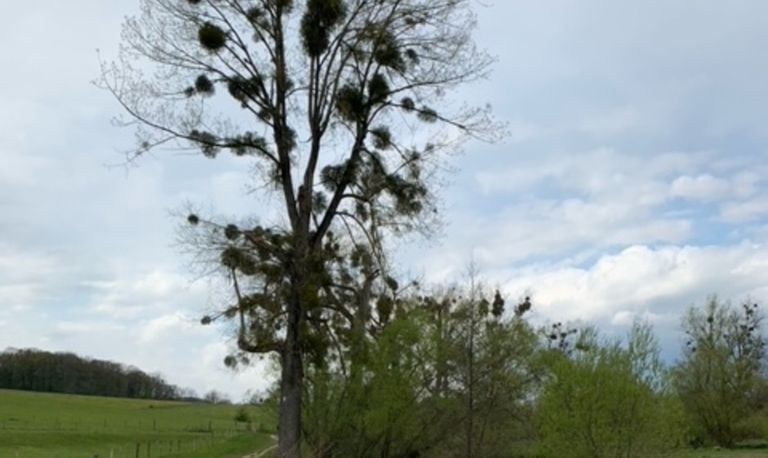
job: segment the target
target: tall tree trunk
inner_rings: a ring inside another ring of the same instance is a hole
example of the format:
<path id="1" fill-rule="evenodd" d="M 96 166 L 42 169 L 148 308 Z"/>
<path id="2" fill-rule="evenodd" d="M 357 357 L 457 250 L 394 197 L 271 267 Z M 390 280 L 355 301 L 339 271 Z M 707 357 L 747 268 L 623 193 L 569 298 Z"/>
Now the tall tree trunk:
<path id="1" fill-rule="evenodd" d="M 285 346 L 282 356 L 281 392 L 278 429 L 278 445 L 276 456 L 280 458 L 296 458 L 300 457 L 301 435 L 301 415 L 303 376 L 303 365 L 300 338 L 301 305 L 297 291 L 289 304 L 288 313 L 288 322 Z"/>
<path id="2" fill-rule="evenodd" d="M 366 277 L 360 292 L 357 294 L 357 306 L 354 315 L 354 321 L 352 324 L 352 340 L 351 347 L 350 376 L 351 383 L 355 390 L 362 388 L 363 372 L 367 363 L 366 336 L 366 326 L 369 322 L 371 314 L 370 305 L 372 285 L 377 275 L 370 272 L 366 272 Z"/>
<path id="3" fill-rule="evenodd" d="M 447 387 L 445 345 L 445 340 L 444 324 L 443 320 L 445 311 L 442 303 L 438 302 L 437 307 L 437 347 L 436 352 L 437 356 L 436 367 L 436 393 L 438 397 L 442 397 L 447 392 Z"/>

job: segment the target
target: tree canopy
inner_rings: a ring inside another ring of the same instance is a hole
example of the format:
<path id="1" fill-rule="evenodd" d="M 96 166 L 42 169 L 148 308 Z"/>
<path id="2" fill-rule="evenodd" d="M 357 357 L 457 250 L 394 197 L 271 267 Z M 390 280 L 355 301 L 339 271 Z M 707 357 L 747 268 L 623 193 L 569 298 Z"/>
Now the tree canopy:
<path id="1" fill-rule="evenodd" d="M 492 60 L 474 46 L 470 35 L 475 22 L 468 0 L 186 0 L 141 0 L 142 15 L 126 20 L 120 61 L 104 65 L 102 83 L 123 106 L 130 124 L 137 125 L 138 146 L 128 157 L 133 160 L 153 148 L 168 147 L 197 150 L 210 159 L 226 151 L 253 162 L 259 171 L 255 181 L 278 194 L 284 210 L 282 222 L 243 225 L 192 214 L 188 220 L 203 232 L 204 246 L 232 281 L 232 300 L 222 313 L 204 318 L 204 323 L 220 318 L 234 319 L 239 326 L 238 347 L 245 353 L 277 353 L 282 366 L 279 431 L 279 456 L 299 455 L 304 356 L 322 359 L 329 344 L 328 324 L 364 330 L 374 302 L 397 289 L 384 255 L 386 234 L 428 227 L 422 223 L 435 212 L 432 178 L 444 155 L 470 136 L 491 139 L 500 131 L 489 118 L 487 108 L 456 104 L 447 98 L 460 85 L 485 75 Z"/>
<path id="2" fill-rule="evenodd" d="M 139 369 L 108 361 L 84 358 L 71 353 L 55 353 L 31 349 L 7 349 L 0 354 L 0 388 L 7 389 L 104 396 L 169 400 L 194 397 L 193 393 L 168 383 L 160 376 L 147 374 Z"/>
<path id="3" fill-rule="evenodd" d="M 698 437 L 731 448 L 739 438 L 738 423 L 760 406 L 757 397 L 764 373 L 766 339 L 762 325 L 763 315 L 757 304 L 747 300 L 737 308 L 712 296 L 703 308 L 689 308 L 683 320 L 683 328 L 686 340 L 682 359 L 676 368 L 676 383 L 680 397 L 693 421 Z"/>

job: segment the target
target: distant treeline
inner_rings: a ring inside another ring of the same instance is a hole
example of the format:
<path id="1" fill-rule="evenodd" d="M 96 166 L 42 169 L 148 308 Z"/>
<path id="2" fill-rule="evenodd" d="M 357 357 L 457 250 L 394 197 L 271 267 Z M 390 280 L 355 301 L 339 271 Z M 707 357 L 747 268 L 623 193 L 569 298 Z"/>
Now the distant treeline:
<path id="1" fill-rule="evenodd" d="M 167 383 L 160 375 L 150 375 L 137 368 L 107 361 L 84 358 L 71 353 L 54 353 L 33 349 L 7 349 L 0 354 L 0 388 L 7 389 L 104 396 L 167 400 L 197 400 L 193 392 Z"/>

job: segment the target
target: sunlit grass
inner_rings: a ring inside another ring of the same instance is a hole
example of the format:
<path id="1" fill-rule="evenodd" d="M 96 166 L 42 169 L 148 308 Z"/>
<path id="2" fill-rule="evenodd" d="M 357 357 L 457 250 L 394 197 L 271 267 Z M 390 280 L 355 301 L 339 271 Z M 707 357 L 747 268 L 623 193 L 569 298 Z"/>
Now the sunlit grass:
<path id="1" fill-rule="evenodd" d="M 53 457 L 135 457 L 137 448 L 141 457 L 183 456 L 188 457 L 237 457 L 268 447 L 273 441 L 271 437 L 274 421 L 269 412 L 254 406 L 246 407 L 250 423 L 234 421 L 238 406 L 198 404 L 175 402 L 125 399 L 0 390 L 0 457 L 22 458 Z"/>

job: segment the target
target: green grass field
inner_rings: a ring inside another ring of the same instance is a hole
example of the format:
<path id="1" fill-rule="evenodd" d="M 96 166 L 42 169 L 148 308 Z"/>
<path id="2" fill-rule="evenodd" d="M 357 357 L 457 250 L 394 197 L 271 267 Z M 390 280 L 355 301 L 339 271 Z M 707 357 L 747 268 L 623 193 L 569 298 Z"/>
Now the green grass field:
<path id="1" fill-rule="evenodd" d="M 768 457 L 768 450 L 721 450 L 709 449 L 707 450 L 693 450 L 681 452 L 673 457 L 677 458 L 763 458 Z"/>
<path id="2" fill-rule="evenodd" d="M 239 406 L 192 404 L 176 402 L 124 399 L 0 390 L 0 457 L 7 458 L 110 458 L 160 457 L 219 458 L 239 457 L 265 449 L 275 442 L 272 438 L 275 421 L 269 413 L 256 407 L 246 407 L 251 423 L 235 422 L 234 418 Z"/>
<path id="3" fill-rule="evenodd" d="M 234 418 L 240 406 L 193 404 L 177 402 L 126 399 L 0 390 L 0 458 L 142 458 L 157 457 L 212 458 L 237 458 L 266 449 L 274 444 L 274 416 L 265 410 L 250 406 L 246 408 L 251 423 L 235 422 Z M 749 458 L 768 457 L 768 450 L 726 450 L 702 449 L 681 451 L 674 454 L 674 458 Z"/>

